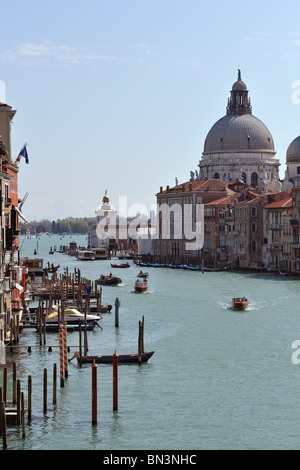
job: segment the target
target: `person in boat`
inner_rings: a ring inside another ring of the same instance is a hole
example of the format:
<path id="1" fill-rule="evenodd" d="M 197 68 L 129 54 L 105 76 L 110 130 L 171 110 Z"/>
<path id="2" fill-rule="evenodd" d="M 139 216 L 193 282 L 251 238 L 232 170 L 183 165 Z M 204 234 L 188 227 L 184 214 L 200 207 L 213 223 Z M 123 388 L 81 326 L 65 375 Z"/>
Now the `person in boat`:
<path id="1" fill-rule="evenodd" d="M 112 277 L 112 273 L 110 273 L 109 277 L 110 275 L 110 279 Z"/>

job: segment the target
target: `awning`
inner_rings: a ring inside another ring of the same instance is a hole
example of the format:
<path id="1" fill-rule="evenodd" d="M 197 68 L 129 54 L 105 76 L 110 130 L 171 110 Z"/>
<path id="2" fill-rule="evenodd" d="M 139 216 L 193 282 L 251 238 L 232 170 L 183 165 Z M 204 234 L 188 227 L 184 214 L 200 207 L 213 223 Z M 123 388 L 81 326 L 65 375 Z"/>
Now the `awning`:
<path id="1" fill-rule="evenodd" d="M 14 206 L 14 207 L 16 211 L 22 219 L 26 222 L 28 222 L 27 220 L 19 209 L 18 207 Z"/>
<path id="2" fill-rule="evenodd" d="M 22 293 L 24 289 L 23 286 L 22 286 L 16 282 L 15 283 L 13 287 L 13 288 L 17 288 L 20 292 L 21 293 Z"/>

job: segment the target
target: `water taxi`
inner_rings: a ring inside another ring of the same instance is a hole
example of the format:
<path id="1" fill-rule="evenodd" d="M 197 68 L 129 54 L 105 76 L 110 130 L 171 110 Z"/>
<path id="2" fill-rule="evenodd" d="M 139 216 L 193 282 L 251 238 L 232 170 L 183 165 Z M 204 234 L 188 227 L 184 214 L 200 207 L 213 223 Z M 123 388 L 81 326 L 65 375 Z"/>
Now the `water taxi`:
<path id="1" fill-rule="evenodd" d="M 232 301 L 232 308 L 235 310 L 246 310 L 248 307 L 248 299 L 245 297 L 241 297 L 243 298 L 233 298 Z"/>
<path id="2" fill-rule="evenodd" d="M 148 289 L 148 287 L 147 280 L 145 279 L 141 280 L 137 280 L 135 284 L 135 292 L 138 293 L 146 292 Z"/>

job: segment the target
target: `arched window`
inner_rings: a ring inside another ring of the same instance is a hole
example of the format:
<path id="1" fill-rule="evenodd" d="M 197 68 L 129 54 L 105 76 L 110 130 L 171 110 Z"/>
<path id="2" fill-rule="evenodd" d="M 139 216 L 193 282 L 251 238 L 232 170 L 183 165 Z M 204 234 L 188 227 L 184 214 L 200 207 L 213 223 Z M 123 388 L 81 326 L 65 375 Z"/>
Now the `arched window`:
<path id="1" fill-rule="evenodd" d="M 257 186 L 258 184 L 258 176 L 256 172 L 253 172 L 251 175 L 251 186 Z"/>
<path id="2" fill-rule="evenodd" d="M 256 245 L 257 247 L 256 242 L 256 241 L 254 238 L 251 243 L 251 250 L 252 252 L 256 252 Z"/>
<path id="3" fill-rule="evenodd" d="M 247 181 L 247 176 L 245 172 L 242 172 L 242 180 L 245 184 Z"/>
<path id="4" fill-rule="evenodd" d="M 220 174 L 219 173 L 215 173 L 214 175 L 214 179 L 219 179 L 220 178 Z"/>
<path id="5" fill-rule="evenodd" d="M 256 232 L 256 224 L 254 221 L 251 225 L 251 230 L 252 232 Z"/>

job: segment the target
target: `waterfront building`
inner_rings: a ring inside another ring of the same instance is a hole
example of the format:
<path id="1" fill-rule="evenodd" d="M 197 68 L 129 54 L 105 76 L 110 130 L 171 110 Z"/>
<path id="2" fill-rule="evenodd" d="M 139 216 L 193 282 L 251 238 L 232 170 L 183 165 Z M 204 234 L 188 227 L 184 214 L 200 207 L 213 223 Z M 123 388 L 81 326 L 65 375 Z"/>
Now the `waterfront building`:
<path id="1" fill-rule="evenodd" d="M 287 219 L 290 215 L 290 209 L 292 205 L 292 198 L 291 193 L 280 192 L 274 195 L 269 196 L 269 200 L 273 197 L 273 201 L 265 205 L 264 209 L 266 212 L 266 232 L 268 236 L 268 259 L 266 260 L 266 264 L 270 270 L 277 270 L 284 269 L 287 259 L 284 262 L 284 253 L 288 255 L 290 248 L 291 247 L 287 246 L 289 240 L 290 232 L 287 228 Z"/>
<path id="2" fill-rule="evenodd" d="M 291 246 L 292 250 L 291 272 L 295 273 L 300 274 L 300 235 L 299 237 L 300 231 L 300 186 L 296 186 L 292 191 L 292 212 L 291 216 L 290 223 L 292 230 L 292 242 Z"/>
<path id="3" fill-rule="evenodd" d="M 17 321 L 21 319 L 24 298 L 25 282 L 24 270 L 19 262 L 19 216 L 23 217 L 19 209 L 18 184 L 18 176 L 19 168 L 16 162 L 13 161 L 11 153 L 11 123 L 16 111 L 6 104 L 0 102 L 0 133 L 1 137 L 0 148 L 0 239 L 0 308 L 0 340 L 5 341 L 7 337 L 11 338 L 9 330 L 12 321 L 16 325 Z"/>
<path id="4" fill-rule="evenodd" d="M 227 106 L 226 115 L 217 121 L 210 129 L 205 140 L 202 157 L 198 164 L 199 170 L 191 171 L 189 181 L 171 188 L 162 189 L 156 194 L 158 211 L 158 225 L 156 249 L 152 258 L 156 261 L 174 264 L 188 264 L 233 267 L 239 269 L 277 270 L 282 269 L 300 273 L 300 241 L 299 237 L 300 223 L 300 136 L 293 140 L 286 151 L 286 170 L 284 180 L 279 179 L 279 160 L 275 158 L 276 153 L 272 136 L 266 125 L 252 114 L 252 107 L 247 87 L 243 81 L 239 70 L 237 81 L 233 84 Z M 194 218 L 197 204 L 204 204 L 204 243 L 202 249 L 192 253 L 185 250 L 185 236 L 174 238 L 174 224 L 183 222 L 175 222 L 172 206 L 179 204 L 184 219 L 184 203 L 191 203 Z"/>
<path id="5" fill-rule="evenodd" d="M 205 204 L 222 199 L 235 193 L 226 184 L 219 179 L 207 179 L 201 180 L 189 181 L 171 188 L 168 185 L 164 191 L 162 186 L 156 196 L 157 198 L 157 235 L 155 259 L 160 262 L 176 264 L 184 263 L 187 264 L 199 264 L 203 258 L 203 251 L 200 249 L 190 250 L 188 244 L 191 240 L 191 234 L 193 227 L 185 227 L 185 219 L 189 218 L 188 209 L 192 212 L 191 219 L 191 223 L 195 225 L 196 219 L 196 205 Z M 209 240 L 215 248 L 215 236 Z M 190 229 L 190 233 L 186 232 Z"/>
<path id="6" fill-rule="evenodd" d="M 102 203 L 95 212 L 96 216 L 96 223 L 92 225 L 91 229 L 88 234 L 88 244 L 91 249 L 105 249 L 108 257 L 110 252 L 129 250 L 136 253 L 138 249 L 137 237 L 130 236 L 131 232 L 129 228 L 131 223 L 134 221 L 135 217 L 125 217 L 118 214 L 116 209 L 111 204 L 106 192 L 102 199 Z"/>

